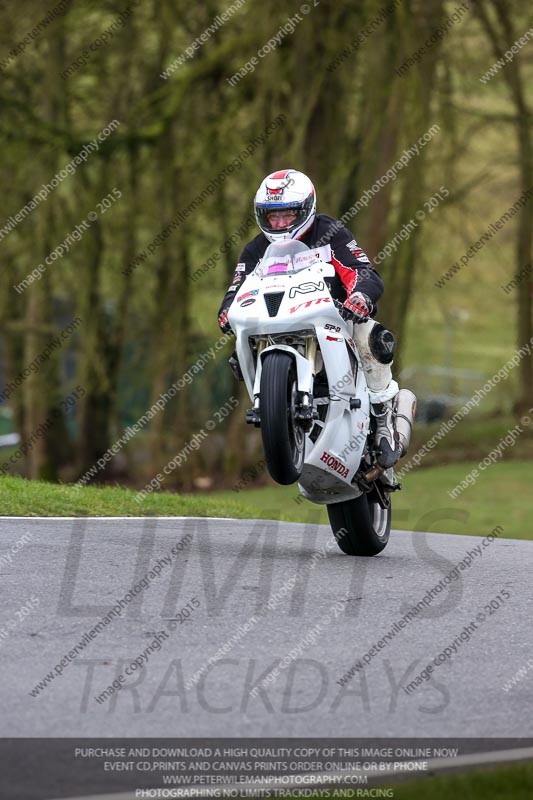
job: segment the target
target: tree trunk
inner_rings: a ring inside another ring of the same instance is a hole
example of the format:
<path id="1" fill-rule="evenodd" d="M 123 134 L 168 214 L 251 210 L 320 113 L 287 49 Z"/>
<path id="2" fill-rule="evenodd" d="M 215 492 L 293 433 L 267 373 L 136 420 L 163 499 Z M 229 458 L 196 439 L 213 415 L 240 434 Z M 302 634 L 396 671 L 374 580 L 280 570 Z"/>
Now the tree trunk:
<path id="1" fill-rule="evenodd" d="M 533 190 L 533 144 L 531 128 L 532 115 L 526 99 L 526 87 L 521 68 L 521 56 L 519 52 L 504 68 L 502 74 L 508 86 L 511 99 L 516 111 L 516 129 L 519 157 L 520 186 L 522 195 Z M 519 349 L 526 345 L 530 347 L 529 353 L 521 358 L 519 369 L 520 384 L 515 409 L 517 415 L 526 411 L 531 407 L 533 395 L 533 350 L 531 346 L 533 337 L 532 310 L 533 276 L 530 272 L 520 284 L 517 293 L 517 345 Z M 496 59 L 502 58 L 505 52 L 511 48 L 518 37 L 513 25 L 510 5 L 502 0 L 475 0 L 473 7 L 490 41 Z M 518 212 L 515 270 L 517 274 L 532 262 L 533 200 L 530 195 Z M 497 23 L 493 22 L 489 13 L 491 7 L 495 11 Z"/>

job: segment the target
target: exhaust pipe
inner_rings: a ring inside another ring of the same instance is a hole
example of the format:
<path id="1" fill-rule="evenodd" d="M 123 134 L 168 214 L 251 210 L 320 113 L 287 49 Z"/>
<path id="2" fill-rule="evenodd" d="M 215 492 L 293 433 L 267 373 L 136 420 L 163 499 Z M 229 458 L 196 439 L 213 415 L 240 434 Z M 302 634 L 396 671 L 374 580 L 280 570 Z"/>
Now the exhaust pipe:
<path id="1" fill-rule="evenodd" d="M 401 457 L 404 457 L 408 451 L 412 433 L 416 409 L 416 398 L 413 392 L 407 389 L 400 389 L 394 400 L 394 406 L 396 413 L 396 427 L 402 449 Z"/>

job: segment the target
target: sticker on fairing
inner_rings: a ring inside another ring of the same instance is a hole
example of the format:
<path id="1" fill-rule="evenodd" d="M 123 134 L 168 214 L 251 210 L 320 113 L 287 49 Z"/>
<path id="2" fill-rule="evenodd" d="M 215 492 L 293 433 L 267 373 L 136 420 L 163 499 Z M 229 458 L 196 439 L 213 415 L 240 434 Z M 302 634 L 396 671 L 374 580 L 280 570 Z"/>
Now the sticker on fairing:
<path id="1" fill-rule="evenodd" d="M 308 302 L 303 302 L 289 309 L 289 313 L 293 313 L 297 312 L 300 308 L 308 308 L 319 303 L 324 302 L 328 303 L 332 301 L 330 297 L 322 297 L 317 299 L 306 301 Z"/>
<path id="2" fill-rule="evenodd" d="M 328 452 L 324 450 L 320 460 L 320 461 L 324 462 L 328 468 L 336 472 L 344 478 L 348 477 L 349 469 L 337 458 Z"/>
<path id="3" fill-rule="evenodd" d="M 312 251 L 312 255 L 316 258 L 322 261 L 327 262 L 331 262 L 331 245 L 328 244 L 317 248 Z"/>
<path id="4" fill-rule="evenodd" d="M 243 294 L 236 298 L 238 303 L 239 302 L 253 296 L 257 295 L 259 291 L 258 289 L 254 289 L 247 292 Z"/>
<path id="5" fill-rule="evenodd" d="M 319 281 L 317 284 L 311 281 L 308 281 L 295 287 L 291 287 L 289 294 L 290 299 L 294 298 L 298 294 L 305 294 L 324 290 L 325 285 L 323 281 Z"/>

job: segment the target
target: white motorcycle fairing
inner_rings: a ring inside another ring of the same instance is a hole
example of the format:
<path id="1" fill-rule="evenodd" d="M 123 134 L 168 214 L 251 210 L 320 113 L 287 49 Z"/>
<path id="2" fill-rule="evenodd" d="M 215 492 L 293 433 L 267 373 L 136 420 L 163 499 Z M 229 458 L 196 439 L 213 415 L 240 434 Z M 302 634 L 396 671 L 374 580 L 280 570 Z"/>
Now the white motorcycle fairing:
<path id="1" fill-rule="evenodd" d="M 228 312 L 229 323 L 236 335 L 236 351 L 247 389 L 252 400 L 255 424 L 259 424 L 261 409 L 260 387 L 263 362 L 266 355 L 275 350 L 288 352 L 294 360 L 297 374 L 297 386 L 302 408 L 314 408 L 312 428 L 306 433 L 304 466 L 298 484 L 303 496 L 318 504 L 330 504 L 359 497 L 362 493 L 354 478 L 360 466 L 370 428 L 370 400 L 363 369 L 348 327 L 338 311 L 325 280 L 335 274 L 333 266 L 322 260 L 329 247 L 300 254 L 288 260 L 284 271 L 279 259 L 262 259 L 254 271 L 246 278 Z M 317 382 L 319 376 L 322 380 L 322 397 Z M 326 390 L 325 375 L 330 391 Z"/>

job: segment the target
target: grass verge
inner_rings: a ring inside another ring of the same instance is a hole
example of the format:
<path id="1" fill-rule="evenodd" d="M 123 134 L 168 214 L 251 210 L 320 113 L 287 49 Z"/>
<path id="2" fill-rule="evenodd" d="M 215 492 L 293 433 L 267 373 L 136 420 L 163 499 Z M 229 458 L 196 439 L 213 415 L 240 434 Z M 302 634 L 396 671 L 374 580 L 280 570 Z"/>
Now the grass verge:
<path id="1" fill-rule="evenodd" d="M 134 490 L 104 486 L 76 488 L 72 485 L 31 481 L 16 477 L 4 477 L 0 479 L 1 514 L 9 516 L 168 516 L 231 517 L 245 518 L 254 517 L 256 513 L 253 507 L 248 508 L 239 500 L 212 498 L 201 495 L 184 495 L 167 493 L 151 494 L 138 504 L 135 499 L 137 494 Z"/>
<path id="2" fill-rule="evenodd" d="M 504 528 L 503 538 L 533 539 L 530 480 L 531 461 L 508 461 L 494 465 L 482 472 L 476 482 L 453 500 L 448 494 L 479 464 L 474 462 L 447 465 L 414 471 L 403 479 L 403 490 L 393 495 L 393 528 L 484 536 L 499 524 Z M 225 502 L 235 498 L 256 509 L 256 516 L 275 518 L 291 521 L 328 523 L 326 508 L 301 499 L 296 486 L 283 487 L 271 485 L 263 488 L 245 489 L 237 493 L 233 491 L 211 493 L 208 497 Z"/>
<path id="3" fill-rule="evenodd" d="M 315 800 L 333 800 L 337 798 L 355 798 L 371 797 L 390 798 L 394 800 L 530 800 L 533 796 L 533 764 L 528 762 L 504 767 L 492 767 L 457 773 L 426 777 L 377 786 L 356 788 L 345 788 L 333 787 L 326 791 L 317 790 L 312 796 Z M 293 794 L 291 800 L 305 795 Z"/>
<path id="4" fill-rule="evenodd" d="M 2 515 L 13 516 L 192 516 L 207 517 L 264 518 L 328 524 L 326 507 L 313 504 L 300 497 L 296 486 L 283 487 L 274 485 L 258 488 L 196 494 L 161 493 L 148 495 L 138 504 L 135 499 L 136 492 L 128 489 L 107 487 L 87 487 L 78 489 L 72 486 L 30 481 L 14 477 L 0 478 Z M 397 529 L 419 530 L 484 536 L 498 525 L 503 526 L 505 538 L 532 539 L 530 488 L 531 462 L 510 461 L 497 464 L 482 472 L 478 480 L 454 500 L 447 494 L 478 464 L 466 463 L 434 467 L 410 473 L 404 480 L 404 489 L 393 496 L 393 527 Z"/>
<path id="5" fill-rule="evenodd" d="M 458 774 L 444 775 L 389 785 L 391 792 L 390 796 L 397 800 L 454 800 L 514 800 L 530 800 L 533 796 L 533 763 L 478 770 Z"/>

